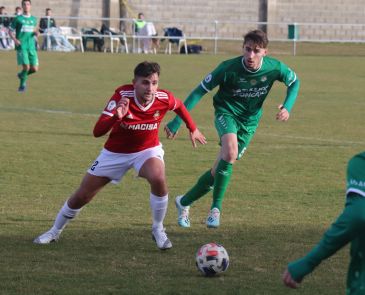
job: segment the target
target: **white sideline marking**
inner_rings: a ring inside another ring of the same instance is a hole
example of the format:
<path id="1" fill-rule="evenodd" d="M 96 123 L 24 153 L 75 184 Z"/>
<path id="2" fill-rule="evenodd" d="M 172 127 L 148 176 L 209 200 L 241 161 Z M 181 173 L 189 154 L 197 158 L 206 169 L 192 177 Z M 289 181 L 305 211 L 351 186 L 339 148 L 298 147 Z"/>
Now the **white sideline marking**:
<path id="1" fill-rule="evenodd" d="M 74 112 L 70 111 L 54 110 L 49 109 L 33 108 L 22 108 L 8 107 L 10 108 L 4 107 L 0 107 L 0 109 L 9 110 L 14 110 L 19 111 L 32 112 L 47 113 L 65 115 L 75 115 L 90 116 L 94 116 L 94 117 L 98 116 L 98 114 L 82 113 Z"/>

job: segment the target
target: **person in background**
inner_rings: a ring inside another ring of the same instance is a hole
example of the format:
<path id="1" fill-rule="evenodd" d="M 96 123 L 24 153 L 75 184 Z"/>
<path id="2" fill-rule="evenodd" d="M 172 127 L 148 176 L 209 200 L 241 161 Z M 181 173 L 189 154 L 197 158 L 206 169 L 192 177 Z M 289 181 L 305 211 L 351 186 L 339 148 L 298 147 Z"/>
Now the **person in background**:
<path id="1" fill-rule="evenodd" d="M 43 40 L 41 48 L 42 50 L 46 50 L 48 46 L 48 41 L 49 35 L 45 34 L 50 28 L 55 28 L 56 26 L 56 22 L 54 18 L 52 16 L 52 12 L 51 8 L 46 8 L 45 12 L 45 16 L 40 19 L 39 30 L 40 33 L 43 34 Z"/>
<path id="2" fill-rule="evenodd" d="M 133 24 L 134 28 L 134 32 L 136 36 L 143 36 L 143 31 L 146 25 L 144 14 L 140 12 L 138 15 L 137 19 L 135 19 Z M 137 53 L 139 53 L 142 51 L 141 46 L 141 42 L 143 42 L 143 38 L 137 38 Z"/>
<path id="3" fill-rule="evenodd" d="M 45 16 L 40 19 L 39 30 L 40 33 L 44 33 L 46 29 L 53 28 L 51 27 L 56 27 L 56 22 L 54 18 L 52 16 L 52 12 L 51 8 L 46 8 L 45 12 Z"/>
<path id="4" fill-rule="evenodd" d="M 4 6 L 1 6 L 0 9 L 0 49 L 7 50 L 11 49 L 13 48 L 12 44 L 13 44 L 11 39 L 9 37 L 9 31 L 10 19 L 6 12 L 6 10 Z"/>
<path id="5" fill-rule="evenodd" d="M 10 19 L 6 12 L 6 10 L 4 6 L 1 6 L 0 9 L 0 26 L 2 26 L 8 28 L 10 24 Z"/>
<path id="6" fill-rule="evenodd" d="M 305 276 L 309 274 L 324 260 L 333 255 L 340 249 L 351 242 L 351 251 L 350 249 L 351 260 L 348 269 L 346 295 L 365 295 L 365 151 L 352 157 L 348 163 L 347 170 L 347 185 L 345 207 L 337 219 L 324 234 L 322 238 L 316 246 L 303 257 L 288 264 L 282 278 L 285 285 L 291 288 L 297 288 Z"/>

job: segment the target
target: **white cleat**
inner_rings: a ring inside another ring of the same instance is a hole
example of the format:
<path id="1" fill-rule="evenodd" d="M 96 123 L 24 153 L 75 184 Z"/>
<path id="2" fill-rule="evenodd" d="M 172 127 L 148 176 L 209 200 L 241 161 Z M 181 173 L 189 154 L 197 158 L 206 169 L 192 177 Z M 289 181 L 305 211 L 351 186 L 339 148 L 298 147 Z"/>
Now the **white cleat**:
<path id="1" fill-rule="evenodd" d="M 57 233 L 56 233 L 52 230 L 50 230 L 46 232 L 39 236 L 33 240 L 33 243 L 38 244 L 50 244 L 50 243 L 58 241 L 61 232 Z"/>
<path id="2" fill-rule="evenodd" d="M 164 250 L 172 248 L 172 244 L 170 240 L 168 238 L 164 228 L 160 229 L 157 228 L 152 230 L 152 239 L 156 242 L 157 246 L 160 250 Z"/>
<path id="3" fill-rule="evenodd" d="M 183 197 L 183 195 L 179 196 L 177 196 L 175 200 L 175 204 L 178 211 L 178 225 L 181 227 L 186 228 L 190 227 L 189 211 L 190 207 L 191 206 L 185 206 L 181 205 L 181 202 L 180 202 Z"/>

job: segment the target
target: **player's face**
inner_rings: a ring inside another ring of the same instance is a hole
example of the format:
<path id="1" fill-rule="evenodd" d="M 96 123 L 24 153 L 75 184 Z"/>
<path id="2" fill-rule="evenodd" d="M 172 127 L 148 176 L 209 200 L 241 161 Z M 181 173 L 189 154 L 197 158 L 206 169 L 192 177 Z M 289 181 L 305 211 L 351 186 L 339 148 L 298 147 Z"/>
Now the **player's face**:
<path id="1" fill-rule="evenodd" d="M 22 4 L 22 6 L 24 14 L 26 14 L 30 12 L 31 8 L 31 3 L 28 1 L 24 1 Z"/>
<path id="2" fill-rule="evenodd" d="M 255 45 L 252 41 L 247 41 L 243 46 L 243 50 L 244 62 L 246 67 L 251 70 L 256 70 L 260 67 L 262 59 L 267 53 L 267 49 L 259 47 L 260 46 Z"/>
<path id="3" fill-rule="evenodd" d="M 157 73 L 155 73 L 147 77 L 142 77 L 138 76 L 133 79 L 133 83 L 138 101 L 143 105 L 146 105 L 152 101 L 158 88 L 159 77 Z"/>

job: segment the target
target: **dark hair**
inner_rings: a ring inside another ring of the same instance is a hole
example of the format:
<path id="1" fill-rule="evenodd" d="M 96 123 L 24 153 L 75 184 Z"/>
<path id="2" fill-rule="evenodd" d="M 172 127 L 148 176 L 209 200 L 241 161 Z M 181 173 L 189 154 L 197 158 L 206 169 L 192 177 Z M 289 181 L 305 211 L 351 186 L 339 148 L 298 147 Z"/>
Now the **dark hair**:
<path id="1" fill-rule="evenodd" d="M 53 10 L 50 8 L 46 8 L 45 11 L 47 12 Z"/>
<path id="2" fill-rule="evenodd" d="M 250 41 L 254 44 L 262 48 L 267 48 L 268 46 L 269 41 L 267 37 L 266 33 L 261 30 L 255 30 L 248 32 L 244 37 L 244 44 L 245 44 L 249 41 Z"/>
<path id="3" fill-rule="evenodd" d="M 22 6 L 25 2 L 29 2 L 31 5 L 31 0 L 22 0 Z"/>
<path id="4" fill-rule="evenodd" d="M 6 8 L 3 6 L 0 7 L 1 10 Z"/>
<path id="5" fill-rule="evenodd" d="M 140 16 L 144 16 L 144 15 L 141 11 L 139 14 L 138 12 L 138 18 L 142 17 Z"/>
<path id="6" fill-rule="evenodd" d="M 155 73 L 157 73 L 159 77 L 160 73 L 160 67 L 158 63 L 145 61 L 140 63 L 139 63 L 134 70 L 134 76 L 147 77 Z"/>

